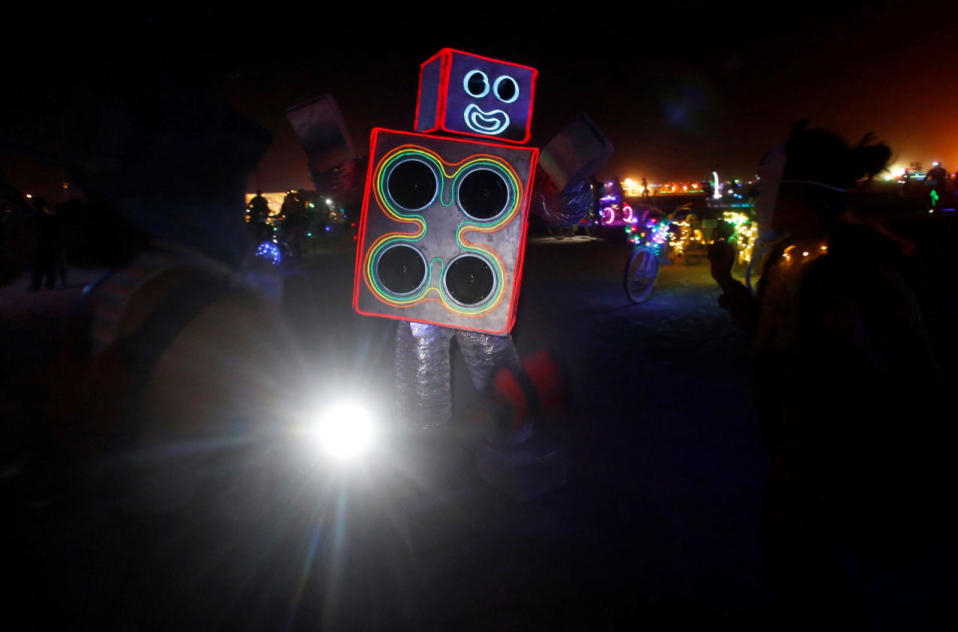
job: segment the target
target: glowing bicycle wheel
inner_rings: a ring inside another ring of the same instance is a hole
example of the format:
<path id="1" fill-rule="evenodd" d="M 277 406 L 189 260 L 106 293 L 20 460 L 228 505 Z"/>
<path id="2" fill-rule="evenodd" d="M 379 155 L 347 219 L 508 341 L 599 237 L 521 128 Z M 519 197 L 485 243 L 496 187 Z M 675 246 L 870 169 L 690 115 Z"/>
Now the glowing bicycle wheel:
<path id="1" fill-rule="evenodd" d="M 659 267 L 658 259 L 652 250 L 642 247 L 635 247 L 626 265 L 624 283 L 626 294 L 631 302 L 637 304 L 646 301 L 650 296 L 658 275 Z"/>

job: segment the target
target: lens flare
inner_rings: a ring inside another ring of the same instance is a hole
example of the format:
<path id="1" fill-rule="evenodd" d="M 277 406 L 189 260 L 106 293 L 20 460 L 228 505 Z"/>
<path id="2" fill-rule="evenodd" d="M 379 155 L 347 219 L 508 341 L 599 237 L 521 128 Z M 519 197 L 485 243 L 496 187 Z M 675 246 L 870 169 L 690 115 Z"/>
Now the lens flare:
<path id="1" fill-rule="evenodd" d="M 356 402 L 344 402 L 332 406 L 323 411 L 316 423 L 308 432 L 309 436 L 323 453 L 338 461 L 346 461 L 354 459 L 370 449 L 375 434 L 373 420 L 367 408 Z"/>

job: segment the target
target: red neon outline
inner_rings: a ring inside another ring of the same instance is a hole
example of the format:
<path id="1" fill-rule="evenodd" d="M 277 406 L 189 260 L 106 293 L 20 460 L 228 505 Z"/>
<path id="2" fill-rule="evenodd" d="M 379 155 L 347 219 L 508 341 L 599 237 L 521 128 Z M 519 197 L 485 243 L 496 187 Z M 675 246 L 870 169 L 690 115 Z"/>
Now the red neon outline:
<path id="1" fill-rule="evenodd" d="M 357 246 L 356 263 L 354 268 L 353 309 L 360 315 L 410 322 L 417 322 L 450 328 L 450 323 L 437 323 L 432 321 L 389 314 L 362 311 L 359 306 L 361 267 L 365 250 L 365 232 L 370 196 L 371 178 L 375 164 L 375 149 L 379 134 L 383 132 L 446 141 L 531 152 L 529 180 L 520 210 L 522 219 L 516 263 L 513 273 L 513 285 L 505 328 L 501 330 L 492 330 L 458 325 L 453 328 L 497 335 L 508 334 L 514 326 L 518 304 L 518 293 L 521 281 L 525 250 L 529 211 L 539 148 L 517 146 L 430 135 L 424 133 L 393 130 L 385 128 L 373 128 L 371 133 L 369 158 Z"/>
<path id="2" fill-rule="evenodd" d="M 439 53 L 449 55 L 443 60 L 447 62 L 445 73 L 441 74 L 440 91 L 441 106 L 436 111 L 441 112 L 441 116 L 437 121 L 437 127 L 430 130 L 441 129 L 449 134 L 464 135 L 482 138 L 494 138 L 501 142 L 520 144 L 526 144 L 531 137 L 531 126 L 538 70 L 530 66 L 504 61 L 451 48 L 444 48 Z M 448 86 L 451 72 L 452 58 L 453 52 L 490 62 L 503 65 L 526 69 L 532 71 L 532 78 L 528 112 L 524 138 L 520 140 L 512 140 L 505 138 L 500 138 L 482 134 L 449 129 L 446 125 Z"/>
<path id="3" fill-rule="evenodd" d="M 504 335 L 510 333 L 512 326 L 507 324 L 507 328 L 500 330 L 491 330 L 457 325 L 453 325 L 449 323 L 439 323 L 423 319 L 408 317 L 402 317 L 390 314 L 370 313 L 364 312 L 357 309 L 357 313 L 364 316 L 383 318 L 407 322 L 414 322 L 432 325 L 445 328 L 458 329 L 496 335 Z"/>
<path id="4" fill-rule="evenodd" d="M 447 47 L 440 52 L 459 53 L 494 63 L 508 65 L 527 69 L 532 71 L 537 74 L 538 70 L 532 67 L 512 62 L 508 62 L 481 55 Z"/>
<path id="5" fill-rule="evenodd" d="M 532 147 L 518 147 L 514 145 L 509 145 L 501 143 L 485 142 L 461 138 L 452 138 L 445 136 L 441 136 L 433 135 L 421 132 L 396 130 L 376 127 L 372 131 L 373 135 L 379 132 L 386 132 L 411 136 L 423 137 L 435 140 L 464 143 L 515 150 L 524 151 L 522 150 L 538 153 L 538 148 Z"/>
<path id="6" fill-rule="evenodd" d="M 448 96 L 448 81 L 451 68 L 451 56 L 446 52 L 447 48 L 440 51 L 442 55 L 441 62 L 439 88 L 437 99 L 436 118 L 432 132 L 441 129 L 446 115 L 446 104 Z"/>
<path id="7" fill-rule="evenodd" d="M 419 86 L 417 94 L 416 107 L 416 116 L 413 127 L 415 130 L 419 123 L 419 116 L 423 85 L 423 76 L 425 67 L 441 56 L 444 52 L 441 50 L 420 65 Z M 440 101 L 437 94 L 436 109 L 432 128 L 425 130 L 421 130 L 424 134 L 438 129 L 438 118 Z M 442 62 L 440 59 L 440 77 L 439 88 L 441 91 L 442 81 Z"/>
<path id="8" fill-rule="evenodd" d="M 362 313 L 359 309 L 360 279 L 360 271 L 362 263 L 364 250 L 364 241 L 366 229 L 366 221 L 370 196 L 371 178 L 374 166 L 372 159 L 380 131 L 389 131 L 382 128 L 374 128 L 371 133 L 369 158 L 360 221 L 360 228 L 357 241 L 356 261 L 354 269 L 353 307 L 358 313 Z"/>

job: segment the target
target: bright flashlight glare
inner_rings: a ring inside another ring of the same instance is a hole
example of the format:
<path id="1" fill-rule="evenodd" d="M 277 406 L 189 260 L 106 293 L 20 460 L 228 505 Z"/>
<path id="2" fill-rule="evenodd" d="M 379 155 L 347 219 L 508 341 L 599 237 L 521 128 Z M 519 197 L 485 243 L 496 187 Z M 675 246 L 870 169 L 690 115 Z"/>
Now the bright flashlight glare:
<path id="1" fill-rule="evenodd" d="M 317 444 L 330 456 L 338 460 L 345 460 L 353 458 L 363 453 L 370 447 L 374 433 L 371 415 L 365 407 L 356 403 L 339 403 L 325 410 L 311 434 Z"/>

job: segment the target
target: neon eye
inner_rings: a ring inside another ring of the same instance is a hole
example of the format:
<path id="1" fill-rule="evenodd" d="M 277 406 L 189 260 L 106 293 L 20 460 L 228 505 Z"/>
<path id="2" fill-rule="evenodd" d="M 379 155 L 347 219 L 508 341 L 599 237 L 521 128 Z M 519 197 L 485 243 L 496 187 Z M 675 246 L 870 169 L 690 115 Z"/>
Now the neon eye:
<path id="1" fill-rule="evenodd" d="M 480 98 L 486 96 L 490 90 L 488 78 L 485 73 L 479 70 L 472 70 L 466 74 L 463 80 L 463 87 L 466 93 L 475 98 Z"/>
<path id="2" fill-rule="evenodd" d="M 511 76 L 504 75 L 497 78 L 494 84 L 494 93 L 499 100 L 505 103 L 513 103 L 519 97 L 519 88 L 517 82 Z"/>

